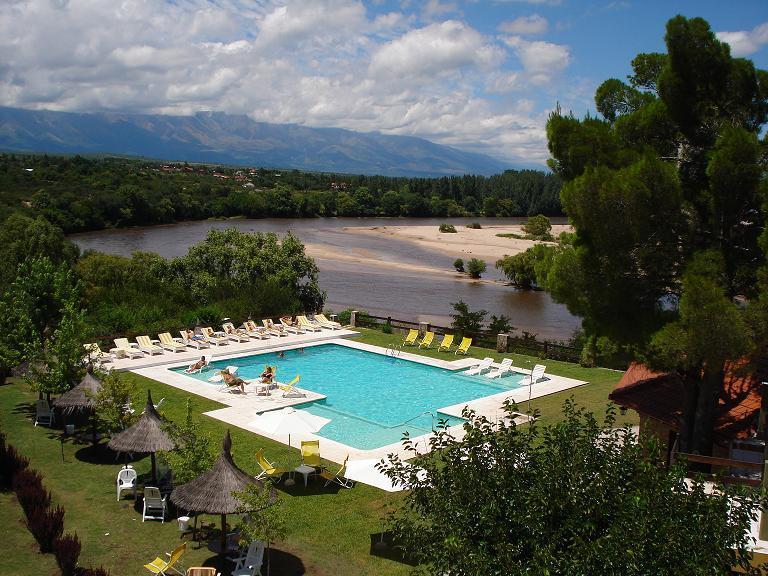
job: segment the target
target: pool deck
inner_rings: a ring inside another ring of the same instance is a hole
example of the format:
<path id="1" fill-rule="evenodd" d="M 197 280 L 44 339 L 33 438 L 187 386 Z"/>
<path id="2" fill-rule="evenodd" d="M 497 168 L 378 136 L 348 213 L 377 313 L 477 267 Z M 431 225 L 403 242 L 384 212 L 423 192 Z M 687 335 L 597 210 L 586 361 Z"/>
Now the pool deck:
<path id="1" fill-rule="evenodd" d="M 359 333 L 352 330 L 338 330 L 253 341 L 178 353 L 168 352 L 164 354 L 133 359 L 121 359 L 113 363 L 113 370 L 128 370 L 187 392 L 213 400 L 226 406 L 205 413 L 205 415 L 284 444 L 289 442 L 288 435 L 266 433 L 252 425 L 256 414 L 289 406 L 296 406 L 324 398 L 326 396 L 298 388 L 307 395 L 299 398 L 283 398 L 281 391 L 272 391 L 271 396 L 260 396 L 246 386 L 246 394 L 231 393 L 219 386 L 201 381 L 169 369 L 188 365 L 204 354 L 212 354 L 214 362 L 260 353 L 332 343 L 379 354 L 393 355 L 397 358 L 451 370 L 464 370 L 478 364 L 480 360 L 468 357 L 446 356 L 446 360 L 430 358 L 398 349 L 388 349 L 348 340 Z M 313 434 L 291 434 L 290 445 L 298 448 L 303 440 L 320 440 L 322 457 L 333 462 L 342 462 L 348 455 L 350 464 L 355 463 L 360 465 L 350 467 L 349 478 L 389 491 L 396 491 L 388 479 L 374 469 L 375 463 L 391 454 L 396 454 L 403 458 L 413 458 L 413 453 L 405 451 L 400 442 L 370 450 L 359 449 Z M 500 392 L 489 396 L 451 406 L 438 408 L 440 412 L 460 417 L 465 407 L 495 422 L 507 416 L 502 405 L 508 400 L 522 404 L 530 398 L 537 398 L 587 384 L 583 381 L 546 374 L 545 379 L 533 385 Z M 428 452 L 431 433 L 411 439 L 420 453 Z M 464 435 L 463 427 L 459 425 L 451 427 L 450 431 L 459 439 Z M 519 424 L 531 420 L 528 416 L 521 414 L 514 419 Z M 517 373 L 529 374 L 530 370 L 514 367 Z"/>

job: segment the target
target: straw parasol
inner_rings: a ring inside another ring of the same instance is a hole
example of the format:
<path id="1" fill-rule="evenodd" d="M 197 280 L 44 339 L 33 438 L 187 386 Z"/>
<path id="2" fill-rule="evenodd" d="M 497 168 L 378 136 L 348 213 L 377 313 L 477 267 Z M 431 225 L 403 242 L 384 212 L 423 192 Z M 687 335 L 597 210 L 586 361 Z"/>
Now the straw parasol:
<path id="1" fill-rule="evenodd" d="M 212 514 L 219 514 L 221 518 L 221 553 L 226 553 L 226 514 L 235 514 L 242 503 L 233 493 L 244 491 L 250 484 L 255 484 L 263 489 L 263 483 L 241 470 L 234 462 L 231 455 L 231 438 L 228 430 L 222 442 L 222 451 L 212 468 L 194 479 L 174 489 L 170 496 L 171 501 L 179 508 L 190 511 Z"/>
<path id="2" fill-rule="evenodd" d="M 91 414 L 91 421 L 94 445 L 96 442 L 96 422 L 93 414 L 95 410 L 96 404 L 95 397 L 101 388 L 102 382 L 93 375 L 93 365 L 89 363 L 87 367 L 87 373 L 80 383 L 60 396 L 54 403 L 54 407 L 64 415 L 70 415 L 79 412 L 86 412 Z"/>
<path id="3" fill-rule="evenodd" d="M 110 449 L 121 452 L 127 452 L 150 453 L 151 457 L 153 483 L 157 481 L 155 451 L 171 451 L 175 446 L 174 442 L 163 428 L 163 423 L 153 404 L 150 391 L 148 390 L 146 408 L 137 422 L 125 430 L 114 435 L 108 444 Z"/>

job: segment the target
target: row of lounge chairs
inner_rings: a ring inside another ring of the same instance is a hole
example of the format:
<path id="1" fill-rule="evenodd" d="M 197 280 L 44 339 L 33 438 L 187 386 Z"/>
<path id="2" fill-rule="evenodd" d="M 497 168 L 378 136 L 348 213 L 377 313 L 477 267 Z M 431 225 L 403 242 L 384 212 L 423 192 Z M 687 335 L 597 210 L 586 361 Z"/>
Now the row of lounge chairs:
<path id="1" fill-rule="evenodd" d="M 216 331 L 211 327 L 203 327 L 194 332 L 190 330 L 180 330 L 180 337 L 175 338 L 168 332 L 158 334 L 158 339 L 153 340 L 147 335 L 137 336 L 134 343 L 125 338 L 114 339 L 115 346 L 108 353 L 103 351 L 96 342 L 83 345 L 91 361 L 107 362 L 117 358 L 136 358 L 168 352 L 184 352 L 189 347 L 200 349 L 226 345 L 232 342 L 241 343 L 255 339 L 262 340 L 274 337 L 285 337 L 292 333 L 296 335 L 325 330 L 340 330 L 342 325 L 327 318 L 322 314 L 317 314 L 311 319 L 306 315 L 299 315 L 294 318 L 282 317 L 277 323 L 270 319 L 262 319 L 262 326 L 258 326 L 253 320 L 247 320 L 237 329 L 232 322 L 223 323 L 221 331 Z"/>
<path id="2" fill-rule="evenodd" d="M 418 348 L 429 349 L 434 341 L 435 333 L 430 331 L 426 331 L 420 342 L 418 340 L 419 334 L 419 330 L 411 329 L 402 344 L 406 346 L 414 346 L 418 345 Z M 468 350 L 472 343 L 472 339 L 464 336 L 454 352 L 456 354 L 468 354 Z M 442 341 L 438 347 L 438 351 L 444 351 L 448 352 L 453 344 L 454 334 L 445 334 Z"/>
<path id="3" fill-rule="evenodd" d="M 513 372 L 513 361 L 509 358 L 505 358 L 495 367 L 493 366 L 494 362 L 493 358 L 485 357 L 478 365 L 463 372 L 466 375 L 483 375 L 490 379 L 500 378 Z M 533 368 L 529 377 L 525 379 L 520 383 L 523 385 L 532 385 L 540 381 L 544 376 L 546 366 L 536 364 Z"/>

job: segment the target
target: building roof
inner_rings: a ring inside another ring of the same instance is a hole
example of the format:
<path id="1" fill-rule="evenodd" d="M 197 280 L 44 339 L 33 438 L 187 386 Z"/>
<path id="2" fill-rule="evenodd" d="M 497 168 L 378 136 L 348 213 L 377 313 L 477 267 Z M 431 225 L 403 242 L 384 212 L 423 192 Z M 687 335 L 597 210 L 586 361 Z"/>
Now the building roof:
<path id="1" fill-rule="evenodd" d="M 674 429 L 678 429 L 681 415 L 684 393 L 684 383 L 680 374 L 655 372 L 642 364 L 632 363 L 608 398 L 621 406 L 634 409 L 639 413 L 665 423 Z M 757 424 L 761 403 L 761 381 L 765 380 L 761 370 L 749 368 L 745 361 L 727 363 L 723 391 L 719 403 L 719 411 L 715 427 L 715 434 L 722 439 L 740 439 L 753 437 L 757 429 Z"/>

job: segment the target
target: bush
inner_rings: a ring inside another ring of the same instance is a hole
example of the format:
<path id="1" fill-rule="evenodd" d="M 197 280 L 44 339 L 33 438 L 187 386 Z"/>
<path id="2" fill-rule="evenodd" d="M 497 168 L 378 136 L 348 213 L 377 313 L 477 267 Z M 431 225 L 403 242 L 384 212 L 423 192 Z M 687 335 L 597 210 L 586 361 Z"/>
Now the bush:
<path id="1" fill-rule="evenodd" d="M 77 535 L 66 534 L 54 541 L 54 550 L 57 562 L 63 576 L 74 576 L 76 573 L 77 562 L 81 551 L 81 544 Z"/>
<path id="2" fill-rule="evenodd" d="M 468 225 L 467 223 L 466 228 L 473 229 L 480 229 L 483 227 L 479 224 L 481 223 L 474 222 L 469 224 Z"/>
<path id="3" fill-rule="evenodd" d="M 467 270 L 471 278 L 477 279 L 481 278 L 481 274 L 485 272 L 487 268 L 485 261 L 476 258 L 472 258 L 468 263 Z"/>
<path id="4" fill-rule="evenodd" d="M 27 458 L 19 454 L 12 445 L 8 444 L 4 433 L 0 433 L 0 488 L 5 489 L 9 489 L 13 484 L 14 476 L 19 472 L 27 469 L 29 462 Z"/>
<path id="5" fill-rule="evenodd" d="M 384 323 L 381 328 L 382 332 L 385 334 L 392 334 L 393 330 L 392 325 L 388 323 Z"/>
<path id="6" fill-rule="evenodd" d="M 50 506 L 51 496 L 44 488 L 42 484 L 42 478 L 38 473 L 31 469 L 27 468 L 19 471 L 14 475 L 13 484 L 13 489 L 22 508 L 27 516 L 36 508 L 46 508 Z"/>
<path id="7" fill-rule="evenodd" d="M 538 240 L 552 240 L 551 229 L 552 227 L 549 218 L 541 214 L 529 217 L 527 223 L 522 226 L 522 229 L 530 238 Z"/>
<path id="8" fill-rule="evenodd" d="M 502 314 L 501 316 L 492 315 L 489 325 L 489 331 L 495 334 L 502 334 L 509 333 L 515 329 L 510 322 L 510 318 Z"/>
<path id="9" fill-rule="evenodd" d="M 444 233 L 457 233 L 457 231 L 455 227 L 451 224 L 441 224 L 439 227 L 439 232 Z"/>
<path id="10" fill-rule="evenodd" d="M 465 332 L 474 333 L 480 332 L 482 328 L 482 324 L 487 314 L 487 310 L 481 310 L 474 312 L 470 311 L 468 306 L 463 300 L 451 304 L 456 313 L 451 315 L 453 319 L 452 326 L 459 334 L 464 334 Z"/>
<path id="11" fill-rule="evenodd" d="M 463 259 L 459 258 L 458 258 L 454 261 L 453 265 L 456 270 L 456 271 L 461 273 L 465 272 L 464 263 Z"/>
<path id="12" fill-rule="evenodd" d="M 64 510 L 58 506 L 54 509 L 41 507 L 34 508 L 27 516 L 27 527 L 39 544 L 40 553 L 48 553 L 54 551 L 54 543 L 61 535 L 63 531 L 63 526 Z"/>

